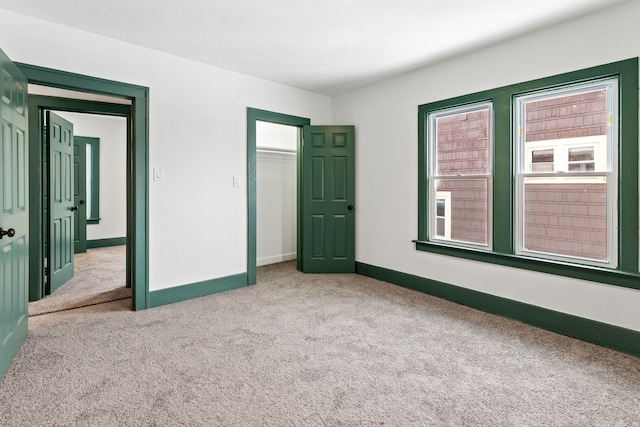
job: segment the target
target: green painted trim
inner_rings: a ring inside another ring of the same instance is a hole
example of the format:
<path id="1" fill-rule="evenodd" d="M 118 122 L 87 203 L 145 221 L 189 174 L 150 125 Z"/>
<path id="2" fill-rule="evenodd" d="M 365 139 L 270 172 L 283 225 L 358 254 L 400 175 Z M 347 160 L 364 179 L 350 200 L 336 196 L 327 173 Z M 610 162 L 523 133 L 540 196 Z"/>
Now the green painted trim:
<path id="1" fill-rule="evenodd" d="M 363 275 L 454 302 L 489 313 L 508 318 L 563 335 L 640 357 L 640 332 L 580 317 L 559 312 L 524 303 L 417 276 L 363 263 L 356 263 L 357 273 Z"/>
<path id="2" fill-rule="evenodd" d="M 419 156 L 418 207 L 418 237 L 416 241 L 416 249 L 450 256 L 503 265 L 636 289 L 640 289 L 639 259 L 638 170 L 638 57 L 613 63 L 452 98 L 422 105 L 418 109 L 418 152 Z M 564 86 L 568 84 L 589 82 L 612 77 L 618 77 L 619 104 L 618 207 L 618 269 L 600 268 L 578 263 L 564 262 L 515 255 L 514 214 L 515 191 L 513 166 L 514 162 L 512 101 L 516 96 Z M 427 113 L 490 100 L 494 111 L 494 165 L 492 210 L 493 214 L 493 251 L 487 251 L 428 241 L 428 155 L 426 135 L 427 127 Z"/>
<path id="3" fill-rule="evenodd" d="M 148 308 L 149 289 L 148 276 L 149 265 L 148 254 L 148 236 L 149 232 L 148 217 L 148 180 L 149 122 L 149 89 L 145 87 L 31 65 L 17 63 L 18 67 L 26 77 L 28 82 L 47 86 L 113 96 L 131 100 L 132 106 L 108 107 L 113 109 L 126 107 L 129 111 L 128 124 L 128 146 L 127 161 L 128 165 L 127 188 L 127 275 L 127 284 L 131 284 L 132 290 L 133 310 Z M 112 109 L 108 114 L 115 114 Z"/>
<path id="4" fill-rule="evenodd" d="M 119 237 L 117 238 L 109 238 L 101 239 L 87 240 L 87 248 L 90 249 L 107 247 L 118 246 L 126 245 L 127 241 L 127 237 Z"/>
<path id="5" fill-rule="evenodd" d="M 256 176 L 256 121 L 261 121 L 279 124 L 301 127 L 310 124 L 310 119 L 262 110 L 251 108 L 247 108 L 247 184 L 248 206 L 248 237 L 247 270 L 248 284 L 251 285 L 256 283 Z M 301 216 L 300 205 L 302 198 L 300 197 L 302 172 L 300 166 L 301 151 L 302 145 L 299 137 L 298 154 L 298 170 L 297 175 L 298 187 L 298 259 L 301 259 L 300 252 L 302 247 L 300 240 L 302 237 L 301 228 Z"/>
<path id="6" fill-rule="evenodd" d="M 28 106 L 29 110 L 28 134 L 29 142 L 29 265 L 29 302 L 41 300 L 45 295 L 44 288 L 45 278 L 44 263 L 45 253 L 43 245 L 44 240 L 43 217 L 44 202 L 43 197 L 43 188 L 44 184 L 42 167 L 43 157 L 43 147 L 41 141 L 42 136 L 41 125 L 43 121 L 43 111 L 31 102 L 31 96 L 29 96 Z"/>
<path id="7" fill-rule="evenodd" d="M 91 176 L 90 180 L 91 184 L 91 197 L 89 205 L 87 207 L 87 211 L 90 217 L 87 220 L 87 224 L 98 224 L 100 220 L 99 210 L 100 202 L 100 139 L 93 137 L 76 136 L 76 138 L 91 146 L 91 156 L 90 160 L 91 164 Z"/>
<path id="8" fill-rule="evenodd" d="M 209 295 L 246 286 L 248 285 L 247 276 L 246 272 L 245 273 L 219 278 L 207 280 L 200 282 L 164 289 L 149 292 L 149 307 L 156 307 L 182 301 Z"/>

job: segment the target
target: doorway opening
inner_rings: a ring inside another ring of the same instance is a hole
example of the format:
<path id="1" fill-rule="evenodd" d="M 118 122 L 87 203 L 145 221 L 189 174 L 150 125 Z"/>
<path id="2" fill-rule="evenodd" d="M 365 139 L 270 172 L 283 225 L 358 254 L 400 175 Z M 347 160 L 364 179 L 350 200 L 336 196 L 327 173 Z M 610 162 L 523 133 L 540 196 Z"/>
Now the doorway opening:
<path id="1" fill-rule="evenodd" d="M 54 109 L 79 113 L 88 113 L 126 117 L 127 140 L 126 159 L 126 276 L 131 288 L 133 310 L 148 308 L 148 214 L 147 210 L 148 188 L 148 88 L 24 64 L 16 64 L 29 83 L 51 88 L 74 91 L 84 93 L 82 100 L 63 98 L 57 99 L 63 106 L 57 105 Z M 41 154 L 32 150 L 29 154 L 30 195 L 29 199 L 32 215 L 30 215 L 30 254 L 29 275 L 32 280 L 41 281 L 44 275 L 42 243 L 43 239 L 42 220 L 42 194 L 39 185 L 42 179 L 42 168 L 39 164 Z M 40 120 L 29 120 L 29 135 L 40 135 Z M 121 104 L 97 101 L 95 100 L 100 94 L 126 101 Z M 29 116 L 36 119 L 42 106 L 29 104 Z M 39 287 L 30 287 L 30 299 L 34 299 L 31 293 Z M 38 150 L 37 145 L 30 148 Z M 81 109 L 76 105 L 82 103 Z"/>
<path id="2" fill-rule="evenodd" d="M 301 240 L 300 204 L 297 202 L 300 198 L 301 188 L 301 144 L 302 126 L 310 124 L 310 119 L 257 109 L 247 108 L 247 177 L 248 205 L 247 280 L 249 285 L 256 284 L 257 248 L 257 149 L 258 126 L 269 126 L 269 124 L 284 125 L 295 128 L 296 132 L 296 191 L 296 256 L 298 269 L 300 269 L 301 258 L 300 253 L 302 247 Z"/>
<path id="3" fill-rule="evenodd" d="M 299 127 L 262 121 L 256 121 L 256 192 L 257 227 L 256 232 L 256 266 L 261 266 L 286 261 L 295 260 L 297 256 L 297 213 L 296 206 L 297 202 L 296 181 L 297 151 L 299 135 Z"/>
<path id="4" fill-rule="evenodd" d="M 95 114 L 67 111 L 72 106 L 79 112 L 87 108 L 85 103 L 72 101 L 85 96 L 81 93 L 56 91 L 29 84 L 30 103 L 39 106 L 38 108 L 65 120 L 73 126 L 73 200 L 69 200 L 75 210 L 72 223 L 74 239 L 66 243 L 73 262 L 69 264 L 72 277 L 65 281 L 51 280 L 53 266 L 49 259 L 61 259 L 54 254 L 60 248 L 48 245 L 51 238 L 48 228 L 50 221 L 47 214 L 48 189 L 51 171 L 46 166 L 46 160 L 50 158 L 46 143 L 43 148 L 43 190 L 45 197 L 43 204 L 43 235 L 44 275 L 40 290 L 36 279 L 31 282 L 31 301 L 28 308 L 30 316 L 65 310 L 130 298 L 131 290 L 127 281 L 126 262 L 127 203 L 126 190 L 127 115 Z M 127 107 L 131 104 L 122 100 L 105 98 L 100 101 L 118 102 Z M 67 105 L 58 110 L 57 106 L 62 95 L 66 97 Z M 38 119 L 43 120 L 47 114 L 38 114 Z M 30 138 L 33 142 L 38 137 L 31 134 Z M 52 96 L 41 96 L 43 92 Z"/>

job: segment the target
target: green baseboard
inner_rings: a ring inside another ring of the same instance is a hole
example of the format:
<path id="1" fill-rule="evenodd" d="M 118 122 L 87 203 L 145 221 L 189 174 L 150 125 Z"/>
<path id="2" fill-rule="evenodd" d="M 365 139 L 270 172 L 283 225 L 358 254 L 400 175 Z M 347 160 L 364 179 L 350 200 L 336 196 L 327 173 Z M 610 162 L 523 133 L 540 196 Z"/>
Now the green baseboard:
<path id="1" fill-rule="evenodd" d="M 159 290 L 149 292 L 149 300 L 148 308 L 151 308 L 217 293 L 242 287 L 248 286 L 248 278 L 246 273 L 242 273 L 236 275 L 228 276 L 180 286 Z"/>
<path id="2" fill-rule="evenodd" d="M 103 239 L 87 240 L 87 249 L 101 248 L 103 247 L 118 246 L 126 244 L 127 238 L 125 237 L 120 237 L 118 238 L 111 238 Z"/>
<path id="3" fill-rule="evenodd" d="M 515 320 L 560 334 L 629 354 L 640 358 L 640 332 L 524 303 L 417 276 L 363 263 L 356 263 L 356 270 L 358 274 L 377 279 L 444 299 L 483 311 Z"/>

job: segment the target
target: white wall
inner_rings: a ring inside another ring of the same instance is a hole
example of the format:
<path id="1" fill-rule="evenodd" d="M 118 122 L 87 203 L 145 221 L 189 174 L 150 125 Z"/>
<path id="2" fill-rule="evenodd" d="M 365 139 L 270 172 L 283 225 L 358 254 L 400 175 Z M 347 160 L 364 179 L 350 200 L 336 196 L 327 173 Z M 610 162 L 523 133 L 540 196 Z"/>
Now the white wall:
<path id="1" fill-rule="evenodd" d="M 296 204 L 297 200 L 296 187 L 296 153 L 265 152 L 258 150 L 256 161 L 257 174 L 256 193 L 256 248 L 257 266 L 296 259 L 297 237 L 297 229 Z"/>
<path id="2" fill-rule="evenodd" d="M 640 56 L 640 26 L 636 23 L 640 12 L 640 2 L 634 1 L 595 14 L 441 62 L 409 74 L 333 98 L 333 123 L 350 123 L 356 125 L 356 196 L 358 209 L 356 215 L 356 255 L 358 261 L 420 276 L 635 330 L 640 330 L 640 291 L 636 290 L 438 255 L 416 250 L 411 240 L 417 238 L 417 185 L 418 177 L 417 140 L 417 105 L 479 91 L 634 57 Z"/>
<path id="3" fill-rule="evenodd" d="M 298 139 L 298 127 L 258 121 L 256 125 L 256 241 L 256 265 L 259 266 L 296 259 L 297 237 L 297 218 L 296 214 L 297 192 L 296 152 Z"/>
<path id="4" fill-rule="evenodd" d="M 331 117 L 331 101 L 328 97 L 194 62 L 166 54 L 2 10 L 3 23 L 0 27 L 0 48 L 15 61 L 150 87 L 149 136 L 150 168 L 160 167 L 165 169 L 165 181 L 149 181 L 149 278 L 151 291 L 247 272 L 247 260 L 246 108 L 250 107 L 310 118 L 313 123 L 329 124 Z M 233 175 L 243 177 L 240 187 L 233 187 Z"/>
<path id="5" fill-rule="evenodd" d="M 256 121 L 256 147 L 259 148 L 290 151 L 297 151 L 298 133 L 299 128 L 295 126 L 285 125 L 275 123 L 260 121 Z"/>
<path id="6" fill-rule="evenodd" d="M 98 138 L 100 139 L 100 178 L 99 182 L 100 198 L 100 223 L 87 225 L 87 240 L 118 238 L 126 236 L 126 153 L 127 123 L 126 118 L 120 117 L 64 112 L 55 112 L 60 116 L 66 119 L 74 124 L 74 135 Z"/>

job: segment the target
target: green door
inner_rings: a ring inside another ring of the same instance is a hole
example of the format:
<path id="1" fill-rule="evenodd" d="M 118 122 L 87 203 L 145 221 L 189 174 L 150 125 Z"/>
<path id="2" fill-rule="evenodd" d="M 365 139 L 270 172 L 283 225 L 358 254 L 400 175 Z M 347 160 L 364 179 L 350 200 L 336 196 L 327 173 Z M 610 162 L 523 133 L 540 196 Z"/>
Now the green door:
<path id="1" fill-rule="evenodd" d="M 73 138 L 74 142 L 74 205 L 78 208 L 74 216 L 74 253 L 82 253 L 87 251 L 87 238 L 86 234 L 87 230 L 86 179 L 86 171 L 87 167 L 86 160 L 86 148 L 87 142 L 85 137 L 77 136 Z"/>
<path id="2" fill-rule="evenodd" d="M 3 377 L 27 336 L 28 286 L 28 225 L 29 221 L 28 202 L 28 161 L 27 126 L 27 84 L 25 78 L 5 54 L 0 49 L 0 112 L 1 120 L 0 143 L 0 313 L 0 378 Z"/>
<path id="3" fill-rule="evenodd" d="M 46 113 L 47 131 L 47 144 L 49 152 L 48 170 L 49 186 L 48 191 L 49 233 L 47 271 L 47 294 L 53 293 L 73 277 L 74 271 L 74 233 L 73 224 L 75 211 L 79 208 L 74 204 L 73 139 L 73 124 L 49 111 Z"/>
<path id="4" fill-rule="evenodd" d="M 355 132 L 353 126 L 304 126 L 304 135 L 302 151 L 302 209 L 301 218 L 303 234 L 302 240 L 302 271 L 306 273 L 346 273 L 355 272 L 355 214 L 354 210 L 355 194 L 355 165 L 354 152 Z"/>

